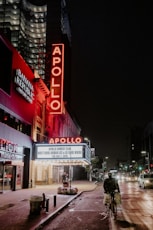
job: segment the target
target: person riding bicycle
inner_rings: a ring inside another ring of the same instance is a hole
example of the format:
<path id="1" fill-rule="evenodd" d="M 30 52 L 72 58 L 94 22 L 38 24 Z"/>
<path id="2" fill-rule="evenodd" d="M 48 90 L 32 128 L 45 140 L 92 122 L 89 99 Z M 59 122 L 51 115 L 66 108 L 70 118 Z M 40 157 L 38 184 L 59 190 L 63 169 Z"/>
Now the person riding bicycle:
<path id="1" fill-rule="evenodd" d="M 112 177 L 112 173 L 109 172 L 108 174 L 108 178 L 105 179 L 103 184 L 104 192 L 105 192 L 104 199 L 104 203 L 109 209 L 110 210 L 111 210 L 114 215 L 114 218 L 118 217 L 117 216 L 117 207 L 118 201 L 116 201 L 116 195 L 117 193 L 120 197 L 120 189 L 118 183 L 118 181 L 114 178 Z"/>
<path id="2" fill-rule="evenodd" d="M 112 177 L 112 173 L 109 172 L 108 174 L 108 178 L 105 179 L 103 184 L 104 192 L 107 193 L 112 194 L 116 191 L 120 193 L 120 190 L 119 185 L 116 179 Z"/>

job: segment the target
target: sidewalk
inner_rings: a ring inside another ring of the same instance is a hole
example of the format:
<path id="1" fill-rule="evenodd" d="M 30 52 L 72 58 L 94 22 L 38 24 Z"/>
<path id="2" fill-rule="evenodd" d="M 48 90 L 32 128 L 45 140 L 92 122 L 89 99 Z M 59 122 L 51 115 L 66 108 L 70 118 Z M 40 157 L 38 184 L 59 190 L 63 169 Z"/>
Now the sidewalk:
<path id="1" fill-rule="evenodd" d="M 79 192 L 75 195 L 69 195 L 57 194 L 57 188 L 61 186 L 61 184 L 55 184 L 42 186 L 38 186 L 35 188 L 24 189 L 15 191 L 7 191 L 1 194 L 0 195 L 0 230 L 35 230 L 39 228 L 42 224 L 52 218 L 66 206 L 74 199 L 78 196 L 84 191 L 89 191 L 95 189 L 97 185 L 93 182 L 85 181 L 72 181 L 72 187 L 77 187 Z M 49 209 L 47 214 L 43 209 L 40 214 L 36 215 L 30 215 L 30 197 L 34 195 L 42 196 L 42 193 L 45 193 L 46 197 L 49 198 Z"/>

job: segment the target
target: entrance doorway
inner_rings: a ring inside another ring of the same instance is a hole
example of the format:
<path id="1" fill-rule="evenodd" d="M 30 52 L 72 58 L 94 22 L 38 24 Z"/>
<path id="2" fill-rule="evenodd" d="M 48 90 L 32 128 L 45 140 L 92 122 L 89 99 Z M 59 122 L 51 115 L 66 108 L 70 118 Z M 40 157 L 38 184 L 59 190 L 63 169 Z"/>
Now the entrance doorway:
<path id="1" fill-rule="evenodd" d="M 0 191 L 12 190 L 12 186 L 13 174 L 13 166 L 4 164 L 5 163 L 1 163 L 0 166 Z"/>

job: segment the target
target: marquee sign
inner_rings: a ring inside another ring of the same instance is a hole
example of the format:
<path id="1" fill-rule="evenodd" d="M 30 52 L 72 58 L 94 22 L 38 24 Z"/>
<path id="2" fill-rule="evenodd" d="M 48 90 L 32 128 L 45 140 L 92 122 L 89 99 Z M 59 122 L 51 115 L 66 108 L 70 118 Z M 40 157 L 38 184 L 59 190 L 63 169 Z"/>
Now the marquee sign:
<path id="1" fill-rule="evenodd" d="M 63 103 L 63 87 L 64 69 L 64 44 L 52 44 L 52 59 L 51 78 L 51 84 L 50 89 L 51 93 L 50 98 L 50 104 L 51 114 L 60 114 L 62 113 Z"/>
<path id="2" fill-rule="evenodd" d="M 83 156 L 83 146 L 39 146 L 37 149 L 37 160 L 38 158 L 45 159 L 43 158 L 56 159 L 65 159 L 72 158 L 70 159 L 82 158 Z"/>
<path id="3" fill-rule="evenodd" d="M 84 143 L 80 143 L 82 144 L 36 144 L 35 147 L 35 155 L 37 160 L 54 160 L 58 161 L 62 160 L 64 162 L 68 161 L 71 162 L 74 160 L 82 162 L 90 163 L 91 157 L 91 152 L 89 147 Z"/>

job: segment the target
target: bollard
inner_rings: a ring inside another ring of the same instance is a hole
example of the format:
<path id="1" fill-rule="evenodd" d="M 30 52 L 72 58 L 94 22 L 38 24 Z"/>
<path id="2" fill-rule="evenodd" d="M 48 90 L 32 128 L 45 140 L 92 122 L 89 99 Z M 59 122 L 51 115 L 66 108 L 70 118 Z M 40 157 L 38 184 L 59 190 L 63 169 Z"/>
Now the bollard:
<path id="1" fill-rule="evenodd" d="M 43 193 L 42 196 L 43 197 L 42 206 L 43 210 L 45 208 L 45 204 L 46 198 L 45 193 Z"/>
<path id="2" fill-rule="evenodd" d="M 50 211 L 49 210 L 49 199 L 46 199 L 46 212 Z"/>
<path id="3" fill-rule="evenodd" d="M 29 182 L 29 188 L 32 188 L 32 178 Z"/>
<path id="4" fill-rule="evenodd" d="M 54 208 L 56 205 L 56 195 L 54 195 Z"/>
<path id="5" fill-rule="evenodd" d="M 31 182 L 31 189 L 32 187 L 32 178 L 30 182 Z"/>

